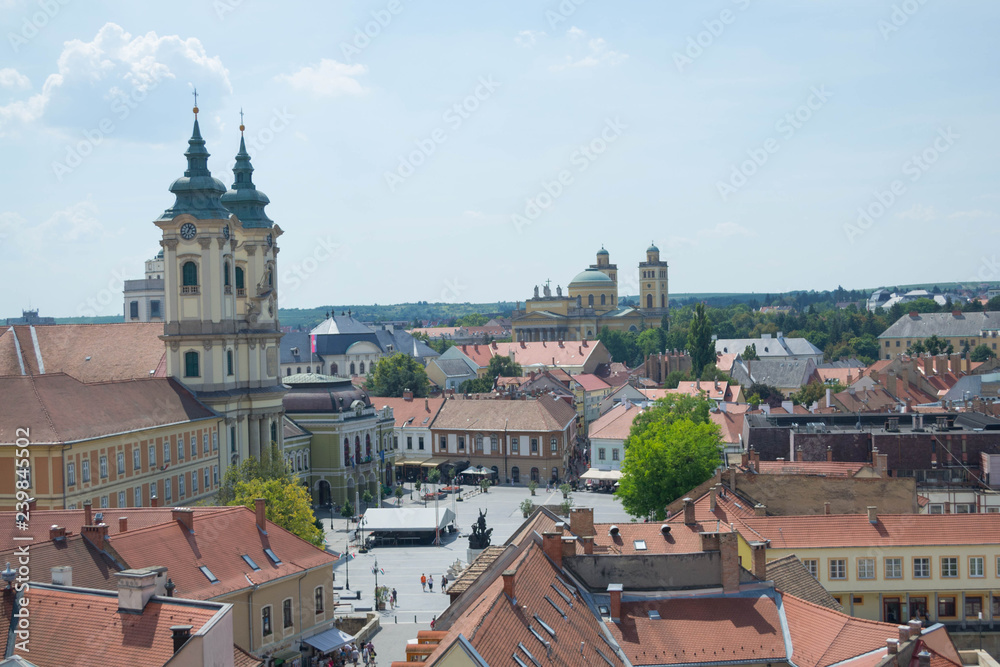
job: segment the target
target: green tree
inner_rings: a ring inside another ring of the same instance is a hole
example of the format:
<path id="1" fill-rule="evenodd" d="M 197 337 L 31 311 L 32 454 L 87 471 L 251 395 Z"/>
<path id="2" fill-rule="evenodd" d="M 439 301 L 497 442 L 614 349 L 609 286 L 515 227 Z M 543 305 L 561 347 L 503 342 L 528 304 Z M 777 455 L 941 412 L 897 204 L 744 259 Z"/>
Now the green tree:
<path id="1" fill-rule="evenodd" d="M 428 395 L 429 384 L 426 372 L 423 366 L 413 358 L 403 353 L 397 353 L 390 356 L 382 357 L 377 363 L 369 384 L 369 390 L 372 395 L 386 397 L 402 397 L 404 390 L 412 390 L 414 397 L 424 397 Z"/>
<path id="2" fill-rule="evenodd" d="M 311 508 L 311 499 L 307 490 L 299 484 L 289 480 L 275 479 L 263 480 L 259 479 L 240 481 L 235 485 L 235 496 L 229 505 L 241 505 L 254 509 L 256 498 L 267 499 L 266 518 L 272 522 L 316 546 L 321 548 L 324 543 L 323 533 L 316 525 L 316 519 Z"/>
<path id="3" fill-rule="evenodd" d="M 990 298 L 986 306 L 986 311 L 1000 311 L 1000 296 L 997 296 Z"/>
<path id="4" fill-rule="evenodd" d="M 797 392 L 791 394 L 790 398 L 795 404 L 807 406 L 811 405 L 815 402 L 824 402 L 826 391 L 829 387 L 832 393 L 838 393 L 843 391 L 847 388 L 839 382 L 835 382 L 828 384 L 816 380 L 803 387 Z"/>
<path id="5" fill-rule="evenodd" d="M 465 327 L 478 327 L 486 325 L 489 320 L 488 316 L 478 313 L 471 313 L 457 319 L 456 326 Z"/>
<path id="6" fill-rule="evenodd" d="M 984 362 L 996 356 L 996 353 L 991 350 L 986 344 L 981 344 L 974 348 L 970 354 L 971 361 L 978 362 Z"/>
<path id="7" fill-rule="evenodd" d="M 494 355 L 489 362 L 486 371 L 486 376 L 494 380 L 498 377 L 520 377 L 523 373 L 522 367 L 510 357 L 505 355 Z"/>
<path id="8" fill-rule="evenodd" d="M 403 486 L 397 486 L 394 492 L 395 497 L 398 505 L 399 505 L 402 498 L 404 494 Z"/>
<path id="9" fill-rule="evenodd" d="M 495 381 L 487 377 L 475 378 L 463 381 L 459 387 L 459 393 L 465 394 L 484 393 L 488 393 L 493 390 Z"/>
<path id="10" fill-rule="evenodd" d="M 784 394 L 778 389 L 770 385 L 765 384 L 753 383 L 747 391 L 747 395 L 756 396 L 759 402 L 766 403 L 771 407 L 780 407 L 781 402 L 785 400 Z"/>
<path id="11" fill-rule="evenodd" d="M 752 344 L 746 346 L 741 356 L 742 360 L 746 361 L 759 360 L 759 357 L 757 353 L 756 346 L 753 342 Z"/>
<path id="12" fill-rule="evenodd" d="M 236 487 L 241 482 L 279 480 L 285 483 L 292 483 L 293 479 L 285 460 L 276 444 L 271 444 L 260 461 L 251 455 L 237 466 L 232 466 L 228 468 L 215 498 L 216 505 L 231 505 L 236 496 Z"/>
<path id="13" fill-rule="evenodd" d="M 710 401 L 683 395 L 669 395 L 655 403 L 650 409 L 637 416 L 625 444 L 625 455 L 622 464 L 622 475 L 616 495 L 621 499 L 623 507 L 629 514 L 636 517 L 652 515 L 656 520 L 664 520 L 666 505 L 711 477 L 720 462 L 721 448 L 720 433 L 717 426 L 709 420 Z"/>
<path id="14" fill-rule="evenodd" d="M 711 339 L 711 326 L 706 313 L 704 303 L 698 303 L 695 308 L 694 318 L 691 323 L 687 343 L 687 348 L 692 360 L 692 377 L 700 377 L 705 366 L 714 361 L 716 357 Z"/>

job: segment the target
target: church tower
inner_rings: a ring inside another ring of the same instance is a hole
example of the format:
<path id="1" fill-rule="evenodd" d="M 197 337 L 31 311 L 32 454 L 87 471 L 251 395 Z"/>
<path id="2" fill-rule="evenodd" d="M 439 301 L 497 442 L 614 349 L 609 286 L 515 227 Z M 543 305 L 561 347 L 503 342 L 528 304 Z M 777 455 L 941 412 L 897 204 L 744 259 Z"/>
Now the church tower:
<path id="1" fill-rule="evenodd" d="M 617 285 L 617 266 L 610 263 L 610 256 L 608 251 L 603 247 L 597 252 L 596 259 L 596 264 L 592 264 L 590 268 L 595 268 L 604 273 Z"/>
<path id="2" fill-rule="evenodd" d="M 252 185 L 252 168 L 242 137 L 234 171 L 235 181 L 230 191 L 210 173 L 207 163 L 209 155 L 200 132 L 195 105 L 195 122 L 186 154 L 187 170 L 169 188 L 176 200 L 155 222 L 162 232 L 165 295 L 164 332 L 168 375 L 177 379 L 226 419 L 226 433 L 223 444 L 222 471 L 251 455 L 257 457 L 272 442 L 282 445 L 282 396 L 286 391 L 279 378 L 278 347 L 281 334 L 277 314 L 276 265 L 276 239 L 282 232 L 262 211 L 269 200 Z"/>
<path id="3" fill-rule="evenodd" d="M 651 245 L 646 252 L 646 261 L 639 264 L 640 280 L 640 310 L 645 313 L 661 315 L 666 312 L 669 306 L 668 285 L 668 264 L 664 261 L 660 261 L 659 250 L 655 245 Z"/>

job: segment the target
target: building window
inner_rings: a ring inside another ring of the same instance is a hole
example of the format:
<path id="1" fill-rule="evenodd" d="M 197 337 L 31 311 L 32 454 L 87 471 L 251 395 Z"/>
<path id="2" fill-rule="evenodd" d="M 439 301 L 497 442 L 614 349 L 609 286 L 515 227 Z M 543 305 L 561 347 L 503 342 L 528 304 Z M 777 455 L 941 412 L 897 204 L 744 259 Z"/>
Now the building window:
<path id="1" fill-rule="evenodd" d="M 230 265 L 228 261 L 224 263 L 224 285 L 226 294 L 231 294 L 231 282 Z"/>
<path id="2" fill-rule="evenodd" d="M 104 495 L 100 497 L 100 507 L 103 508 L 108 508 L 109 506 L 109 500 L 107 495 Z"/>
<path id="3" fill-rule="evenodd" d="M 927 598 L 925 597 L 918 597 L 910 596 L 910 619 L 925 619 L 928 617 Z"/>
<path id="4" fill-rule="evenodd" d="M 234 376 L 234 365 L 233 354 L 232 350 L 227 350 L 227 376 Z"/>
<path id="5" fill-rule="evenodd" d="M 231 453 L 237 453 L 236 430 L 235 425 L 229 428 L 230 448 Z"/>
<path id="6" fill-rule="evenodd" d="M 591 293 L 589 296 L 588 294 L 588 306 L 593 308 L 594 304 L 594 297 Z"/>
<path id="7" fill-rule="evenodd" d="M 857 562 L 858 573 L 857 575 L 858 579 L 876 579 L 875 568 L 875 558 L 859 558 Z"/>
<path id="8" fill-rule="evenodd" d="M 814 578 L 818 578 L 818 559 L 802 559 L 802 563 L 807 570 Z"/>
<path id="9" fill-rule="evenodd" d="M 137 446 L 132 449 L 133 459 L 133 466 L 134 470 L 140 470 L 141 466 L 141 449 Z"/>
<path id="10" fill-rule="evenodd" d="M 602 306 L 606 305 L 606 296 L 605 294 L 601 294 L 600 297 L 600 301 Z"/>
<path id="11" fill-rule="evenodd" d="M 418 449 L 420 450 L 424 450 L 424 438 L 420 435 L 418 438 Z"/>
<path id="12" fill-rule="evenodd" d="M 598 460 L 602 461 L 606 460 L 606 448 L 602 447 L 601 447 L 599 448 L 598 449 Z"/>
<path id="13" fill-rule="evenodd" d="M 617 447 L 613 448 L 612 449 L 612 460 L 615 461 L 619 461 L 620 453 L 619 454 L 619 450 Z"/>
<path id="14" fill-rule="evenodd" d="M 356 365 L 353 361 L 350 364 L 350 375 L 355 377 L 356 373 Z"/>
<path id="15" fill-rule="evenodd" d="M 149 465 L 151 468 L 156 466 L 156 450 L 155 445 L 149 445 L 148 449 L 148 453 Z"/>
<path id="16" fill-rule="evenodd" d="M 325 609 L 324 598 L 324 591 L 322 586 L 316 588 L 314 592 L 315 598 L 315 614 L 323 614 Z"/>
<path id="17" fill-rule="evenodd" d="M 492 453 L 498 453 L 498 440 L 497 436 L 490 436 L 491 450 Z"/>
<path id="18" fill-rule="evenodd" d="M 931 574 L 930 562 L 930 558 L 913 558 L 913 578 L 930 578 Z"/>
<path id="19" fill-rule="evenodd" d="M 484 441 L 483 436 L 477 434 L 476 439 L 476 451 L 481 452 L 483 451 Z"/>
<path id="20" fill-rule="evenodd" d="M 984 557 L 969 557 L 969 577 L 984 577 Z"/>
<path id="21" fill-rule="evenodd" d="M 177 451 L 178 453 L 177 458 L 179 462 L 184 460 L 185 456 L 185 440 L 183 435 L 178 437 Z"/>
<path id="22" fill-rule="evenodd" d="M 362 375 L 366 374 L 365 373 L 365 364 L 362 360 L 359 364 L 359 373 Z"/>
<path id="23" fill-rule="evenodd" d="M 67 463 L 67 484 L 71 486 L 76 484 L 76 471 L 74 463 Z"/>
<path id="24" fill-rule="evenodd" d="M 139 307 L 138 301 L 131 301 L 129 305 L 130 311 L 130 319 L 139 319 Z"/>
<path id="25" fill-rule="evenodd" d="M 219 445 L 219 435 L 217 431 L 212 431 L 212 451 L 218 451 Z"/>
<path id="26" fill-rule="evenodd" d="M 272 635 L 271 610 L 271 606 L 269 605 L 262 608 L 261 613 L 262 631 L 262 635 L 266 637 Z"/>
<path id="27" fill-rule="evenodd" d="M 107 456 L 99 456 L 99 468 L 100 478 L 104 479 L 108 477 L 108 465 Z"/>
<path id="28" fill-rule="evenodd" d="M 198 294 L 198 269 L 196 263 L 192 261 L 188 261 L 183 264 L 182 269 L 182 293 L 194 294 Z"/>
<path id="29" fill-rule="evenodd" d="M 191 474 L 191 495 L 197 495 L 199 491 L 198 487 L 199 483 L 198 476 L 198 471 L 194 470 Z"/>
<path id="30" fill-rule="evenodd" d="M 446 451 L 447 449 L 447 440 L 446 436 L 441 436 L 440 439 L 440 450 L 442 451 Z"/>
<path id="31" fill-rule="evenodd" d="M 511 440 L 511 449 L 512 453 L 519 453 L 519 438 L 514 436 Z"/>
<path id="32" fill-rule="evenodd" d="M 81 465 L 82 467 L 82 479 L 83 483 L 90 483 L 90 460 L 83 460 Z"/>
<path id="33" fill-rule="evenodd" d="M 412 451 L 413 447 L 413 437 L 411 436 L 407 436 L 407 449 Z"/>
<path id="34" fill-rule="evenodd" d="M 171 448 L 169 440 L 163 443 L 163 458 L 164 464 L 170 463 L 171 459 Z"/>
<path id="35" fill-rule="evenodd" d="M 125 455 L 124 451 L 118 452 L 116 457 L 117 467 L 117 475 L 125 475 Z"/>
<path id="36" fill-rule="evenodd" d="M 202 439 L 202 445 L 203 453 L 208 455 L 209 451 L 209 436 L 208 432 L 203 432 Z M 194 445 L 192 448 L 192 457 L 195 453 Z M 192 441 L 192 446 L 194 442 Z"/>
<path id="37" fill-rule="evenodd" d="M 552 454 L 558 453 L 558 439 L 554 437 L 550 441 L 550 449 Z"/>
<path id="38" fill-rule="evenodd" d="M 938 599 L 938 609 L 937 614 L 939 618 L 944 617 L 952 618 L 956 616 L 956 598 L 953 596 L 940 596 Z"/>
<path id="39" fill-rule="evenodd" d="M 458 436 L 458 450 L 461 451 L 465 451 L 465 437 L 463 436 Z"/>
<path id="40" fill-rule="evenodd" d="M 173 489 L 172 478 L 164 479 L 165 494 L 165 502 L 169 503 L 172 502 L 173 493 Z"/>
<path id="41" fill-rule="evenodd" d="M 150 303 L 150 318 L 161 318 L 160 304 L 160 300 L 152 300 Z"/>
<path id="42" fill-rule="evenodd" d="M 829 578 L 832 580 L 843 580 L 847 578 L 846 563 L 846 559 L 830 559 L 829 564 Z"/>
<path id="43" fill-rule="evenodd" d="M 538 439 L 536 438 L 531 438 L 530 441 L 531 453 L 538 453 Z"/>
<path id="44" fill-rule="evenodd" d="M 290 598 L 283 601 L 283 629 L 293 628 L 292 607 L 292 601 Z"/>
<path id="45" fill-rule="evenodd" d="M 902 558 L 885 558 L 885 579 L 902 579 Z"/>
<path id="46" fill-rule="evenodd" d="M 204 467 L 203 476 L 204 487 L 206 491 L 210 488 L 210 471 L 208 467 Z"/>
<path id="47" fill-rule="evenodd" d="M 186 473 L 179 475 L 178 480 L 178 495 L 179 499 L 183 499 L 186 494 L 186 483 L 185 485 L 186 477 Z"/>
<path id="48" fill-rule="evenodd" d="M 127 506 L 126 495 L 126 491 L 118 491 L 118 507 L 123 508 Z"/>
<path id="49" fill-rule="evenodd" d="M 135 507 L 142 507 L 142 491 L 140 486 L 136 486 L 133 491 L 134 499 L 134 503 L 133 503 Z"/>
<path id="50" fill-rule="evenodd" d="M 941 557 L 941 578 L 956 578 L 959 576 L 958 557 Z"/>
<path id="51" fill-rule="evenodd" d="M 981 596 L 967 596 L 965 598 L 965 619 L 977 619 L 982 612 L 983 601 Z"/>
<path id="52" fill-rule="evenodd" d="M 245 292 L 239 294 L 239 290 L 245 290 L 245 280 L 244 269 L 238 266 L 235 269 L 235 286 L 238 291 L 238 296 L 245 296 Z"/>
<path id="53" fill-rule="evenodd" d="M 199 364 L 199 354 L 195 351 L 187 351 L 184 356 L 185 364 L 185 377 L 200 377 Z"/>
<path id="54" fill-rule="evenodd" d="M 213 473 L 212 477 L 213 485 L 218 485 L 219 481 L 219 466 L 214 464 L 213 469 Z"/>

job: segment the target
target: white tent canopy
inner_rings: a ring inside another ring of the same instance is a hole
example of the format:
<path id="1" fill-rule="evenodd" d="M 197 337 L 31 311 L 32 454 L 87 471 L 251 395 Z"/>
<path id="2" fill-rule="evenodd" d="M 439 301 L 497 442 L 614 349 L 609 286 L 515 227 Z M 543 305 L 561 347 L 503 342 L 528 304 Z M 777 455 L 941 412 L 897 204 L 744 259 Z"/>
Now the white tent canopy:
<path id="1" fill-rule="evenodd" d="M 595 468 L 591 468 L 580 476 L 580 478 L 585 480 L 590 479 L 594 480 L 617 481 L 621 479 L 621 470 L 613 470 L 603 471 Z"/>
<path id="2" fill-rule="evenodd" d="M 371 508 L 364 513 L 364 523 L 360 528 L 366 532 L 379 531 L 411 532 L 435 530 L 435 508 Z M 454 522 L 456 517 L 452 509 L 443 507 L 438 510 L 438 528 L 442 530 L 449 524 Z"/>
<path id="3" fill-rule="evenodd" d="M 492 470 L 485 468 L 481 466 L 464 469 L 460 474 L 465 475 L 475 475 L 488 476 L 493 474 Z"/>

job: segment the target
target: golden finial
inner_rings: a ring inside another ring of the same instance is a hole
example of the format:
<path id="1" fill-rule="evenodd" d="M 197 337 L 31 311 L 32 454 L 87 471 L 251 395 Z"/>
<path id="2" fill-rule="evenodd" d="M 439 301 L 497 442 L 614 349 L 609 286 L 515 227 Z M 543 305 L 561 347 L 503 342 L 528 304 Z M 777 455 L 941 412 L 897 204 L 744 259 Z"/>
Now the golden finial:
<path id="1" fill-rule="evenodd" d="M 195 87 L 193 90 L 194 102 L 193 113 L 194 113 L 196 117 L 199 111 L 197 104 L 197 91 Z"/>
<path id="2" fill-rule="evenodd" d="M 241 123 L 239 127 L 242 135 L 243 131 L 244 133 L 245 127 L 243 123 L 244 117 L 244 113 L 242 109 L 242 107 L 240 111 Z"/>

